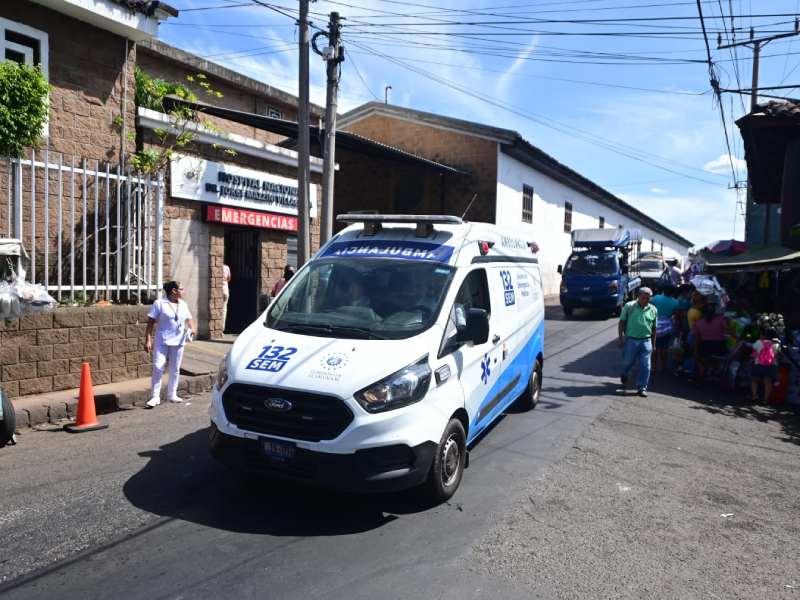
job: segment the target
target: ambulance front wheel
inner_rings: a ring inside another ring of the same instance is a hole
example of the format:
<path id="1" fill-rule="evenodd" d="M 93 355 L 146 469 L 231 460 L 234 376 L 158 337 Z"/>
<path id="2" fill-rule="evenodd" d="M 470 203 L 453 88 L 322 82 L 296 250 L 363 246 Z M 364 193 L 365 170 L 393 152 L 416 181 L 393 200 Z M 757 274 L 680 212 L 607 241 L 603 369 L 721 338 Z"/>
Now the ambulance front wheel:
<path id="1" fill-rule="evenodd" d="M 440 503 L 450 499 L 458 488 L 462 479 L 466 458 L 466 435 L 462 423 L 456 419 L 451 419 L 446 427 L 439 444 L 425 485 L 427 494 L 431 500 Z"/>

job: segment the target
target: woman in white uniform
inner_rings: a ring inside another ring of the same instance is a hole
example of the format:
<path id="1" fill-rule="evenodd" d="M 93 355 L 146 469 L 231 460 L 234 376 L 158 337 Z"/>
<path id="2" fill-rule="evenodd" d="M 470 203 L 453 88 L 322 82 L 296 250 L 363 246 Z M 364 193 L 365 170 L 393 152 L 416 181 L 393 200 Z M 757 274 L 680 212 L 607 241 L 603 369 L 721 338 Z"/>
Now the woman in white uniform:
<path id="1" fill-rule="evenodd" d="M 152 354 L 153 369 L 151 382 L 152 386 L 151 397 L 145 406 L 152 408 L 160 404 L 160 391 L 162 378 L 166 363 L 170 366 L 167 393 L 167 400 L 173 402 L 182 402 L 177 393 L 179 373 L 184 349 L 186 342 L 191 340 L 194 332 L 192 317 L 187 304 L 182 299 L 184 289 L 177 281 L 171 281 L 164 284 L 165 297 L 155 300 L 150 311 L 146 334 L 146 351 Z M 156 331 L 155 342 L 153 338 L 154 327 Z"/>

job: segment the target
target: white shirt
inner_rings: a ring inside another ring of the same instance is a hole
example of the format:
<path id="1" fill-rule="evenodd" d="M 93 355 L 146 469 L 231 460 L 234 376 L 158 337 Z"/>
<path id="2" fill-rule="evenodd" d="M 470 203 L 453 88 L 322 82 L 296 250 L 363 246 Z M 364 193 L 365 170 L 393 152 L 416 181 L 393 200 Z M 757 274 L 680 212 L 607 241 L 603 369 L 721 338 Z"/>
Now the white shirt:
<path id="1" fill-rule="evenodd" d="M 154 301 L 148 316 L 156 321 L 156 344 L 167 346 L 183 346 L 186 341 L 186 321 L 192 318 L 188 305 L 183 300 L 179 300 L 177 305 L 166 298 L 161 298 Z"/>

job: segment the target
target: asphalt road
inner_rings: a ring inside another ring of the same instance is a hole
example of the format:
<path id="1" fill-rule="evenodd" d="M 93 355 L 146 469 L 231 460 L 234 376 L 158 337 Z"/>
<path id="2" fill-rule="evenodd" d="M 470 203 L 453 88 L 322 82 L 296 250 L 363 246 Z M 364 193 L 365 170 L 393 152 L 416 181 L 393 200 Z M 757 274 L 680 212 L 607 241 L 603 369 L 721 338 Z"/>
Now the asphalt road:
<path id="1" fill-rule="evenodd" d="M 191 398 L 190 406 L 167 405 L 151 411 L 135 409 L 102 417 L 110 429 L 73 436 L 56 429 L 24 433 L 18 445 L 0 451 L 0 596 L 7 598 L 222 598 L 485 598 L 529 598 L 538 594 L 536 584 L 485 568 L 474 559 L 477 546 L 530 492 L 531 486 L 570 452 L 577 440 L 617 397 L 614 382 L 618 355 L 609 345 L 615 335 L 615 322 L 589 316 L 565 322 L 555 310 L 547 322 L 543 398 L 534 412 L 506 414 L 471 450 L 471 460 L 460 489 L 450 503 L 434 507 L 422 505 L 411 495 L 361 496 L 277 484 L 243 482 L 212 461 L 206 452 L 207 395 Z"/>

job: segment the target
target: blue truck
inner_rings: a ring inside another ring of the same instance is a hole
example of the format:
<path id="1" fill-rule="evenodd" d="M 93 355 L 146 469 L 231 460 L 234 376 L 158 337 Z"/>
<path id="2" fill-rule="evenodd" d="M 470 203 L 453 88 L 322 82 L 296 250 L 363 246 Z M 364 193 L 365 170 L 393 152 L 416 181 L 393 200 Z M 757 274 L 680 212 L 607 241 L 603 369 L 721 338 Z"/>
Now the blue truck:
<path id="1" fill-rule="evenodd" d="M 618 317 L 624 302 L 633 297 L 641 282 L 638 271 L 639 262 L 638 258 L 641 246 L 641 231 L 634 229 L 581 229 L 572 231 L 572 252 L 564 266 L 558 265 L 558 271 L 562 276 L 560 288 L 560 303 L 567 317 L 571 316 L 575 308 L 586 308 L 606 311 Z"/>

